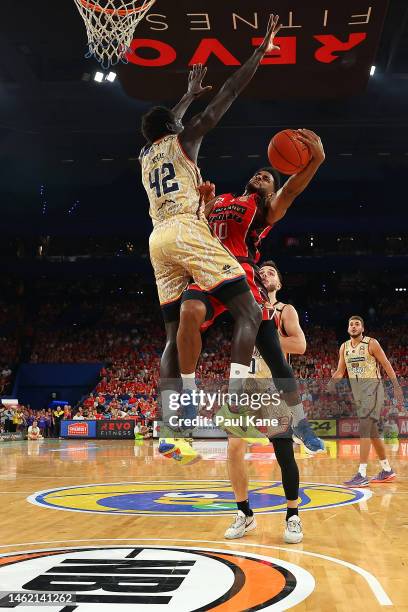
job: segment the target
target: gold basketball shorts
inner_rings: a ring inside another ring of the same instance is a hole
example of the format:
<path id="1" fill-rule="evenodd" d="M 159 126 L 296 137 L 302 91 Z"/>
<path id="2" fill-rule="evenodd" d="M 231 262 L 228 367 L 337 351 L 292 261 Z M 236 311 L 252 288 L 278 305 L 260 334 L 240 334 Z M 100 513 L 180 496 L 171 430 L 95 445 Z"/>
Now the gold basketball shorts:
<path id="1" fill-rule="evenodd" d="M 193 215 L 185 214 L 173 217 L 155 226 L 149 240 L 150 259 L 153 267 L 161 306 L 165 306 L 178 300 L 192 278 L 202 291 L 213 292 L 226 283 L 246 277 L 245 272 L 238 262 L 212 233 L 205 219 L 199 219 Z"/>
<path id="2" fill-rule="evenodd" d="M 380 419 L 381 412 L 384 406 L 384 388 L 382 382 L 372 380 L 366 381 L 362 380 L 357 382 L 357 386 L 354 382 L 352 386 L 353 394 L 356 406 L 357 416 L 360 418 L 367 418 L 369 417 L 376 421 Z"/>

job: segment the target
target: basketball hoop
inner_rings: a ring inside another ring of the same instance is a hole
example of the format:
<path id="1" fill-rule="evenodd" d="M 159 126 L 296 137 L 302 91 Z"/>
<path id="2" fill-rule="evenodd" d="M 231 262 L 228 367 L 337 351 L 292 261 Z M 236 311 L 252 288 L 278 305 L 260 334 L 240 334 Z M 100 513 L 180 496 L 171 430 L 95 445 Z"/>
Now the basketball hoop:
<path id="1" fill-rule="evenodd" d="M 88 52 L 85 57 L 95 57 L 101 64 L 106 69 L 121 62 L 127 63 L 126 55 L 129 50 L 135 28 L 155 2 L 155 0 L 74 0 L 77 7 L 85 23 L 88 37 Z"/>

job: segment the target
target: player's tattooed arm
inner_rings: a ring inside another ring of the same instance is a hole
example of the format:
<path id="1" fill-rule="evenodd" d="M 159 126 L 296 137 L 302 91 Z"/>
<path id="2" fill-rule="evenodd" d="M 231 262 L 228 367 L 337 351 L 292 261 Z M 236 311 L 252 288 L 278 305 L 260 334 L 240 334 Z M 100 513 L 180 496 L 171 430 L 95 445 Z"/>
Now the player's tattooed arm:
<path id="1" fill-rule="evenodd" d="M 287 304 L 282 312 L 282 322 L 287 336 L 279 336 L 281 346 L 284 353 L 297 354 L 304 354 L 306 350 L 306 339 L 299 322 L 299 317 L 297 311 L 291 304 Z"/>
<path id="2" fill-rule="evenodd" d="M 280 48 L 274 44 L 274 38 L 282 25 L 278 25 L 279 16 L 271 15 L 269 21 L 266 35 L 261 45 L 255 50 L 251 56 L 224 84 L 220 90 L 204 111 L 191 119 L 186 125 L 184 130 L 180 135 L 180 139 L 192 159 L 196 159 L 199 146 L 204 135 L 215 127 L 225 113 L 244 88 L 248 85 L 258 68 L 261 61 L 265 54 Z"/>
<path id="3" fill-rule="evenodd" d="M 205 217 L 209 218 L 208 217 L 211 212 L 213 207 L 216 200 L 215 191 L 215 185 L 209 181 L 205 181 L 198 187 L 198 191 L 200 195 L 200 203 L 202 208 L 204 212 Z"/>
<path id="4" fill-rule="evenodd" d="M 296 197 L 300 195 L 307 187 L 316 173 L 318 169 L 325 159 L 325 154 L 322 142 L 319 136 L 310 130 L 302 129 L 297 131 L 298 139 L 305 143 L 309 147 L 311 154 L 311 159 L 308 165 L 301 171 L 296 174 L 291 176 L 277 193 L 275 197 L 271 198 L 269 209 L 266 216 L 266 221 L 270 226 L 280 220 L 286 213 L 288 209 L 293 203 Z"/>
<path id="5" fill-rule="evenodd" d="M 182 119 L 185 113 L 193 101 L 202 95 L 212 90 L 212 86 L 203 86 L 202 83 L 205 77 L 208 68 L 202 66 L 202 64 L 194 64 L 189 72 L 188 81 L 188 89 L 181 99 L 172 110 L 178 119 Z"/>
<path id="6" fill-rule="evenodd" d="M 395 372 L 392 366 L 380 344 L 377 340 L 372 338 L 369 343 L 369 351 L 372 356 L 379 362 L 392 382 L 394 389 L 394 396 L 398 403 L 404 405 L 404 399 L 403 392 L 400 386 Z"/>
<path id="7" fill-rule="evenodd" d="M 339 350 L 339 358 L 338 365 L 336 371 L 332 375 L 332 377 L 328 385 L 328 392 L 335 392 L 335 387 L 338 380 L 343 378 L 346 370 L 346 365 L 344 357 L 344 352 L 345 344 L 343 343 Z"/>

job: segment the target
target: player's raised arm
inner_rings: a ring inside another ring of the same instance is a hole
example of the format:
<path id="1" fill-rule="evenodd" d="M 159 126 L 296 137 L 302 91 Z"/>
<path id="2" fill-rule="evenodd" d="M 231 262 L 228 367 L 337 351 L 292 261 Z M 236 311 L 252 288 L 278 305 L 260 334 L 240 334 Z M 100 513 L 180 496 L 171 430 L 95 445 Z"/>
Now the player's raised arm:
<path id="1" fill-rule="evenodd" d="M 369 343 L 369 352 L 381 365 L 392 382 L 394 389 L 394 396 L 398 403 L 404 405 L 404 398 L 402 390 L 400 386 L 395 372 L 392 366 L 380 344 L 377 340 L 372 338 Z"/>
<path id="2" fill-rule="evenodd" d="M 193 101 L 202 95 L 212 90 L 212 86 L 203 86 L 202 83 L 205 77 L 208 68 L 202 66 L 202 64 L 194 64 L 189 72 L 187 92 L 183 96 L 179 102 L 171 109 L 175 115 L 176 119 L 181 120 L 189 107 Z"/>
<path id="3" fill-rule="evenodd" d="M 279 338 L 283 353 L 294 354 L 304 354 L 306 350 L 306 339 L 299 322 L 299 317 L 295 308 L 290 304 L 285 306 L 282 312 L 282 323 L 287 336 L 280 336 Z"/>
<path id="4" fill-rule="evenodd" d="M 323 146 L 320 137 L 310 130 L 302 129 L 297 131 L 297 136 L 299 140 L 308 146 L 311 153 L 311 159 L 307 166 L 300 172 L 291 176 L 283 186 L 271 200 L 266 218 L 267 223 L 272 225 L 278 221 L 284 216 L 296 197 L 302 193 L 309 184 L 320 166 L 325 161 L 325 155 Z"/>
<path id="5" fill-rule="evenodd" d="M 271 15 L 268 23 L 268 27 L 266 35 L 262 43 L 254 52 L 251 56 L 224 84 L 218 93 L 204 111 L 191 119 L 187 124 L 179 137 L 183 145 L 192 158 L 195 159 L 200 142 L 204 135 L 216 126 L 219 121 L 240 93 L 248 84 L 253 77 L 263 57 L 266 53 L 279 48 L 273 44 L 274 37 L 282 26 L 278 25 L 279 16 Z"/>

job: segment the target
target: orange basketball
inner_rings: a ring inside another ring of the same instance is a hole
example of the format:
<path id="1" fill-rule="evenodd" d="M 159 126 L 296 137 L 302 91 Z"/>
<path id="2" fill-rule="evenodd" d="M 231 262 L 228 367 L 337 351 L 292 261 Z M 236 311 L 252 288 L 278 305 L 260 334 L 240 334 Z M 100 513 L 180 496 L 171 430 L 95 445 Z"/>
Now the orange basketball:
<path id="1" fill-rule="evenodd" d="M 309 148 L 297 138 L 297 131 L 290 129 L 286 129 L 274 135 L 269 144 L 268 149 L 268 157 L 271 165 L 280 172 L 287 175 L 293 175 L 304 169 L 310 161 L 311 157 Z"/>

